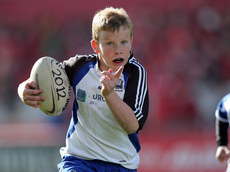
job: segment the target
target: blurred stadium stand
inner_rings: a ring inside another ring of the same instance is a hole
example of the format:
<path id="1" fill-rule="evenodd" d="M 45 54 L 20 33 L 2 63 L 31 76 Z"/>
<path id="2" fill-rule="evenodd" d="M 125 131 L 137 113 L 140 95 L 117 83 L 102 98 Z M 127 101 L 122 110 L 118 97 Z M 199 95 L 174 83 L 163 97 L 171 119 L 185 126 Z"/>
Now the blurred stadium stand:
<path id="1" fill-rule="evenodd" d="M 33 172 L 42 171 L 46 172 L 56 171 L 56 165 L 60 160 L 58 149 L 65 143 L 65 134 L 70 120 L 71 102 L 64 114 L 58 117 L 49 117 L 38 110 L 26 106 L 20 102 L 17 96 L 17 88 L 18 84 L 29 77 L 29 73 L 34 62 L 42 56 L 51 56 L 61 61 L 77 54 L 87 54 L 93 52 L 90 45 L 91 35 L 91 23 L 94 12 L 107 6 L 122 7 L 126 9 L 134 24 L 134 39 L 133 50 L 136 57 L 147 69 L 148 75 L 150 98 L 150 111 L 148 121 L 142 132 L 140 132 L 142 146 L 140 172 L 178 172 L 182 171 L 191 172 L 209 172 L 224 171 L 226 164 L 219 164 L 215 158 L 215 139 L 214 122 L 215 118 L 214 114 L 216 106 L 221 97 L 230 92 L 230 1 L 226 0 L 217 1 L 213 0 L 176 0 L 172 2 L 168 0 L 117 1 L 99 0 L 92 5 L 92 1 L 61 0 L 57 1 L 51 0 L 0 0 L 0 7 L 0 142 L 0 163 L 0 171 L 4 172 L 13 171 L 17 172 L 26 171 Z"/>

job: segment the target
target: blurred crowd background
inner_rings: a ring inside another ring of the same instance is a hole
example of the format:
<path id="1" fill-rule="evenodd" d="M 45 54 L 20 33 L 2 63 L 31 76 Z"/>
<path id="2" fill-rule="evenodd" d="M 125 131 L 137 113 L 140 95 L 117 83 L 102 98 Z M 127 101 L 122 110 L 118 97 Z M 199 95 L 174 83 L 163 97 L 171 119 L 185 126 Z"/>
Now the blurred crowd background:
<path id="1" fill-rule="evenodd" d="M 191 0 L 187 1 L 179 0 L 172 1 L 168 0 L 118 1 L 99 0 L 94 2 L 87 0 L 83 1 L 71 0 L 67 1 L 41 0 L 0 0 L 0 130 L 0 146 L 5 148 L 11 145 L 15 150 L 20 144 L 20 148 L 33 145 L 38 146 L 56 146 L 63 145 L 71 114 L 71 101 L 65 112 L 60 117 L 50 117 L 33 108 L 25 106 L 19 99 L 17 95 L 17 88 L 18 84 L 28 78 L 31 69 L 35 61 L 42 56 L 50 56 L 62 61 L 77 54 L 86 54 L 93 53 L 90 45 L 91 35 L 91 24 L 94 13 L 98 10 L 108 6 L 121 7 L 125 8 L 134 24 L 134 36 L 133 49 L 134 55 L 143 65 L 147 69 L 150 100 L 150 111 L 148 120 L 142 133 L 143 141 L 148 136 L 155 138 L 147 143 L 151 143 L 166 135 L 172 138 L 179 133 L 186 132 L 186 136 L 196 136 L 204 132 L 211 142 L 213 154 L 207 154 L 214 160 L 210 162 L 215 162 L 214 154 L 215 150 L 215 110 L 218 102 L 225 94 L 230 93 L 230 0 Z M 217 163 L 216 168 L 222 168 Z M 202 139 L 203 135 L 196 139 Z"/>

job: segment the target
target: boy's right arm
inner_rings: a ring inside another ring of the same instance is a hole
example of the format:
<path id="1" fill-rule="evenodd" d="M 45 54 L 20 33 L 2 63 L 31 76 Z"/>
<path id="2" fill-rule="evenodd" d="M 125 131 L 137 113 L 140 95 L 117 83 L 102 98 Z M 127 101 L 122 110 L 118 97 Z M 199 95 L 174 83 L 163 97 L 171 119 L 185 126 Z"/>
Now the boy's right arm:
<path id="1" fill-rule="evenodd" d="M 45 99 L 45 97 L 40 95 L 43 91 L 44 90 L 38 89 L 37 88 L 35 82 L 28 79 L 28 80 L 25 81 L 21 83 L 18 87 L 18 94 L 21 100 L 27 105 L 31 106 L 35 108 L 38 108 L 40 105 Z"/>

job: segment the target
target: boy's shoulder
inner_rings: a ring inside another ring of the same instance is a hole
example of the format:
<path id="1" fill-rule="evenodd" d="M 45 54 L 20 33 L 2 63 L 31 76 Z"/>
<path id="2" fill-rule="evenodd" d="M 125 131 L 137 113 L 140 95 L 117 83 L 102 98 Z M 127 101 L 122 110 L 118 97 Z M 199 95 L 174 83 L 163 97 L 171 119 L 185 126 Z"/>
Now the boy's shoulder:
<path id="1" fill-rule="evenodd" d="M 135 58 L 133 54 L 131 54 L 127 63 L 125 66 L 125 70 L 128 70 L 134 72 L 146 72 L 146 71 L 143 65 Z"/>
<path id="2" fill-rule="evenodd" d="M 65 66 L 72 66 L 77 64 L 75 63 L 79 64 L 86 63 L 91 61 L 95 61 L 96 62 L 98 58 L 97 54 L 92 54 L 82 55 L 79 54 L 75 55 L 76 56 L 70 58 L 67 60 L 66 60 L 63 62 Z"/>
<path id="3" fill-rule="evenodd" d="M 82 55 L 77 54 L 76 56 L 72 57 L 67 60 L 63 61 L 63 65 L 69 79 L 72 84 L 73 78 L 74 78 L 76 73 L 82 69 L 87 69 L 83 66 L 90 68 L 96 64 L 97 62 L 98 56 L 96 54 Z"/>

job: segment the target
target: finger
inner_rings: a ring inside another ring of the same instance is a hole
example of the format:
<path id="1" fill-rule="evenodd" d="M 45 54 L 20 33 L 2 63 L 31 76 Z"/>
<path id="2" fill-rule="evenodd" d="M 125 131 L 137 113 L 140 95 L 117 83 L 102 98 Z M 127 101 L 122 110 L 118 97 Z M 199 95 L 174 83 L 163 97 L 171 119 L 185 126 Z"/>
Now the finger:
<path id="1" fill-rule="evenodd" d="M 26 103 L 26 104 L 35 108 L 39 108 L 42 102 L 43 101 L 28 101 L 24 103 Z"/>
<path id="2" fill-rule="evenodd" d="M 26 83 L 25 88 L 32 89 L 36 89 L 36 85 L 34 81 L 29 81 L 31 82 Z"/>
<path id="3" fill-rule="evenodd" d="M 113 70 L 110 68 L 108 71 L 108 72 L 113 73 Z"/>
<path id="4" fill-rule="evenodd" d="M 100 80 L 101 84 L 105 87 L 103 88 L 109 89 L 113 88 L 115 86 L 110 80 L 110 78 L 109 80 L 106 76 L 105 78 Z"/>
<path id="5" fill-rule="evenodd" d="M 37 87 L 34 81 L 31 81 L 30 83 L 30 87 L 34 89 L 38 88 Z"/>
<path id="6" fill-rule="evenodd" d="M 26 89 L 23 93 L 23 97 L 25 97 L 25 99 L 29 98 L 33 97 L 31 98 L 36 97 L 34 98 L 40 97 L 37 95 L 41 95 L 39 94 L 43 93 L 43 90 L 30 89 Z M 44 98 L 43 99 L 45 98 L 42 96 L 40 96 Z"/>
<path id="7" fill-rule="evenodd" d="M 108 71 L 104 71 L 100 73 L 103 75 L 112 75 L 110 68 Z"/>
<path id="8" fill-rule="evenodd" d="M 118 72 L 117 70 L 114 76 L 118 79 L 119 78 L 122 71 L 124 67 L 122 65 L 118 70 Z"/>
<path id="9" fill-rule="evenodd" d="M 43 96 L 27 96 L 25 99 L 25 100 L 30 101 L 44 101 L 45 99 L 45 97 Z"/>
<path id="10" fill-rule="evenodd" d="M 111 70 L 107 70 L 109 71 L 104 71 L 100 74 L 105 75 L 105 77 L 111 80 L 112 80 L 114 76 L 112 72 L 111 74 Z"/>
<path id="11" fill-rule="evenodd" d="M 28 95 L 38 95 L 44 92 L 42 89 L 33 89 L 35 90 L 31 89 L 28 89 L 27 92 Z"/>
<path id="12" fill-rule="evenodd" d="M 102 77 L 100 78 L 100 82 L 105 85 L 106 84 L 108 83 L 109 77 L 108 79 L 105 75 L 105 77 Z"/>

